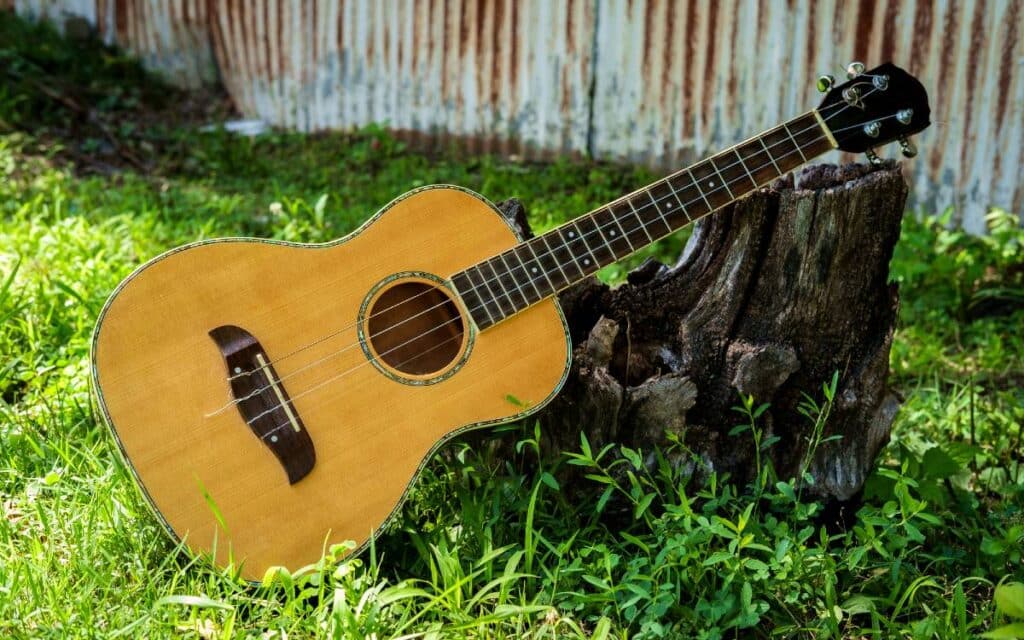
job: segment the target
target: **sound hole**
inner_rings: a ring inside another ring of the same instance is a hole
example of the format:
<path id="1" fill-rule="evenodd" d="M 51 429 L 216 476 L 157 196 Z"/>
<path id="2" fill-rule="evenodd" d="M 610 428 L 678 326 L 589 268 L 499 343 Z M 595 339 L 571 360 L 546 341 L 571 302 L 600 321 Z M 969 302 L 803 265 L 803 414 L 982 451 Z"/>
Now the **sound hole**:
<path id="1" fill-rule="evenodd" d="M 400 282 L 380 294 L 368 311 L 367 336 L 378 358 L 391 367 L 404 374 L 421 376 L 440 372 L 458 357 L 463 340 L 464 323 L 458 308 L 446 292 L 435 285 L 417 281 Z"/>

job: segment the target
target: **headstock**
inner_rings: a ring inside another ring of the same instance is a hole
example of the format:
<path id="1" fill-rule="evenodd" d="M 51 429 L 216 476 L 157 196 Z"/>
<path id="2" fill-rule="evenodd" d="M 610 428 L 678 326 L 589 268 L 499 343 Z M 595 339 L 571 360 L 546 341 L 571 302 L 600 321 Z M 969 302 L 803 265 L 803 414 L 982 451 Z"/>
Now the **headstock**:
<path id="1" fill-rule="evenodd" d="M 827 93 L 817 109 L 840 149 L 851 152 L 865 152 L 872 164 L 879 161 L 873 149 L 898 139 L 903 155 L 913 157 L 918 152 L 908 137 L 930 126 L 930 112 L 926 91 L 919 81 L 902 69 L 888 62 L 865 72 L 863 63 L 854 62 L 847 67 L 847 81 L 835 86 L 832 76 L 821 76 L 818 80 L 818 89 Z"/>

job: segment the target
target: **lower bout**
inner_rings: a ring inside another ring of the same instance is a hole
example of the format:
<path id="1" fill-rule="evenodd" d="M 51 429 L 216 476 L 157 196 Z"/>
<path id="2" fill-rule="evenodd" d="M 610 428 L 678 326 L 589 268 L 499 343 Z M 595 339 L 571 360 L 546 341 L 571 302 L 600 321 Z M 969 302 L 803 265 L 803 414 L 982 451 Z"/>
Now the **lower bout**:
<path id="1" fill-rule="evenodd" d="M 441 379 L 416 383 L 396 379 L 380 368 L 364 367 L 358 381 L 359 394 L 349 395 L 303 416 L 316 451 L 316 463 L 309 475 L 290 486 L 281 472 L 263 479 L 256 498 L 243 509 L 253 519 L 241 528 L 231 527 L 231 546 L 236 558 L 248 557 L 247 577 L 257 580 L 268 565 L 283 564 L 292 568 L 315 562 L 326 545 L 354 541 L 360 550 L 394 517 L 424 464 L 443 444 L 458 433 L 521 419 L 535 412 L 553 398 L 563 383 L 570 361 L 570 349 L 562 314 L 554 301 L 546 301 L 482 332 L 468 338 L 468 355 L 455 372 Z M 288 534 L 280 539 L 266 531 L 278 521 L 288 523 Z"/>

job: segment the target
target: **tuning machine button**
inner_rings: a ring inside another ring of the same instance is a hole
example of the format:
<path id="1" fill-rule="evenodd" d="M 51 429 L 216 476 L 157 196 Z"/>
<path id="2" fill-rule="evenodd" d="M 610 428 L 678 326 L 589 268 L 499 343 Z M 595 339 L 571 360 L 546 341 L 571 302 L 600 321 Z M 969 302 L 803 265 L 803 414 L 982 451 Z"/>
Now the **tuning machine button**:
<path id="1" fill-rule="evenodd" d="M 844 88 L 842 94 L 844 101 L 848 104 L 859 108 L 863 108 L 863 104 L 859 87 L 855 86 Z"/>
<path id="2" fill-rule="evenodd" d="M 835 84 L 835 80 L 833 76 L 828 74 L 824 74 L 819 76 L 816 83 L 817 90 L 822 93 L 828 92 Z"/>
<path id="3" fill-rule="evenodd" d="M 869 148 L 865 151 L 865 155 L 871 165 L 878 166 L 882 163 L 881 159 L 874 150 Z"/>
<path id="4" fill-rule="evenodd" d="M 866 66 L 861 62 L 855 61 L 848 64 L 846 69 L 846 73 L 847 79 L 852 79 L 858 76 L 864 72 Z"/>
<path id="5" fill-rule="evenodd" d="M 888 88 L 889 82 L 889 76 L 884 74 L 881 74 L 872 76 L 872 83 L 876 90 L 884 91 Z"/>
<path id="6" fill-rule="evenodd" d="M 863 126 L 863 130 L 866 135 L 873 138 L 877 138 L 880 132 L 880 126 L 878 121 L 873 121 L 868 123 Z"/>
<path id="7" fill-rule="evenodd" d="M 908 108 L 908 109 L 899 110 L 896 114 L 896 118 L 900 123 L 905 125 L 910 123 L 913 115 L 913 110 Z"/>
<path id="8" fill-rule="evenodd" d="M 900 137 L 899 144 L 903 156 L 909 158 L 915 157 L 918 153 L 916 145 L 906 137 Z"/>

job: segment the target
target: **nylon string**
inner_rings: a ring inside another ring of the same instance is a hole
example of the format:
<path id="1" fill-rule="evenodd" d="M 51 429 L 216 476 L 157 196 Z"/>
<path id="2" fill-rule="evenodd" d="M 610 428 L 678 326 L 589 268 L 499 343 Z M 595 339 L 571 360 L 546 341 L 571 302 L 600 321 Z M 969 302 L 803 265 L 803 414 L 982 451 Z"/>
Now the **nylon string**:
<path id="1" fill-rule="evenodd" d="M 269 408 L 246 421 L 250 425 L 258 419 L 269 414 L 287 404 L 293 405 L 296 400 L 362 367 L 372 363 L 368 360 L 326 379 L 303 391 L 286 401 Z M 455 317 L 431 328 L 378 355 L 383 356 L 411 343 L 457 320 L 461 320 L 461 317 Z M 325 360 L 336 356 L 360 344 L 355 343 L 312 362 L 277 379 L 281 382 Z M 294 355 L 358 325 L 358 321 L 285 355 L 272 362 L 279 362 L 290 356 Z M 420 357 L 438 348 L 455 339 L 462 339 L 462 334 L 454 335 L 411 357 L 399 363 L 396 368 Z M 249 399 L 270 388 L 269 384 L 241 398 L 235 399 L 213 413 L 207 415 L 208 418 L 221 412 L 226 408 Z M 706 192 L 700 197 L 683 204 L 684 208 L 701 200 L 704 196 L 724 189 L 731 193 L 728 188 L 730 183 L 734 185 L 746 180 L 746 177 L 732 181 L 727 181 L 721 186 Z M 381 334 L 398 326 L 403 323 L 448 303 L 447 300 L 439 304 L 429 308 L 388 327 Z M 822 118 L 827 122 L 852 105 L 838 103 L 830 107 L 841 107 L 838 111 Z M 425 291 L 370 316 L 376 315 L 399 306 L 429 292 Z M 287 422 L 277 425 L 260 437 L 265 438 L 284 427 L 290 426 L 291 422 Z M 633 227 L 628 231 L 623 231 L 627 234 L 642 228 L 646 231 L 647 224 L 637 215 L 640 225 Z M 850 129 L 858 128 L 866 123 L 861 123 L 832 131 L 833 136 Z M 777 157 L 784 158 L 795 153 L 802 153 L 801 147 L 797 144 L 793 150 Z M 599 230 L 604 227 L 594 225 L 596 230 L 579 235 L 570 242 L 580 239 Z M 535 259 L 524 262 L 524 267 L 531 262 L 539 262 L 539 257 L 553 253 L 553 250 L 537 255 Z M 638 212 L 655 205 L 660 201 L 652 198 L 652 203 L 634 209 Z M 817 127 L 817 121 L 815 124 L 793 134 L 794 137 Z M 242 375 L 250 375 L 255 372 L 264 369 L 255 369 L 250 371 L 230 377 L 229 380 Z M 819 135 L 809 143 L 812 143 L 827 139 L 827 135 Z M 762 137 L 767 134 L 780 129 L 785 125 L 780 125 L 761 134 Z M 741 164 L 741 160 L 724 167 L 718 172 Z M 756 171 L 771 166 L 770 162 L 757 167 L 752 171 Z M 788 141 L 782 140 L 765 148 L 768 149 Z M 895 117 L 895 114 L 876 119 L 875 121 L 883 120 Z M 486 306 L 482 304 L 468 311 L 473 312 Z M 540 279 L 531 278 L 528 282 L 532 284 Z M 873 89 L 865 93 L 864 97 L 877 90 Z M 497 280 L 499 276 L 495 276 L 486 282 Z M 666 236 L 679 230 L 672 229 Z M 563 289 L 575 283 L 570 281 Z M 473 287 L 474 291 L 485 282 Z M 672 196 L 666 196 L 660 200 L 667 199 Z M 605 207 L 615 204 L 616 200 Z M 562 245 L 567 247 L 570 243 L 565 243 Z M 768 154 L 771 162 L 773 156 Z"/>
<path id="2" fill-rule="evenodd" d="M 358 325 L 360 321 L 356 321 L 309 343 L 273 360 L 268 362 L 269 366 L 283 361 L 344 332 Z M 421 296 L 431 292 L 433 290 L 427 290 L 399 302 L 367 316 L 366 320 L 394 309 L 404 304 Z M 595 230 L 584 233 L 561 245 L 563 247 L 567 247 L 574 242 L 594 233 L 594 231 L 610 228 L 611 224 L 596 226 Z M 478 288 L 500 279 L 500 276 L 496 275 L 487 279 L 482 279 L 480 285 L 474 285 L 472 290 L 476 292 Z M 232 375 L 227 378 L 229 381 L 241 377 L 249 376 L 259 370 L 251 370 L 242 372 Z M 549 248 L 549 251 L 544 251 L 536 255 L 534 259 L 521 264 L 525 265 L 531 262 L 539 262 L 539 258 L 545 256 L 551 255 L 555 252 Z M 837 103 L 825 108 L 827 109 L 841 107 L 843 108 L 828 117 L 833 117 L 849 106 L 843 103 Z M 618 203 L 628 198 L 634 194 L 628 194 L 605 205 L 600 208 L 606 208 Z M 645 204 L 635 209 L 638 213 L 662 200 L 655 200 L 650 204 Z M 763 136 L 780 129 L 785 125 L 779 125 L 759 135 Z M 765 146 L 766 151 L 787 141 L 784 140 Z M 574 222 L 574 220 L 570 220 L 565 223 L 545 233 L 549 233 Z M 740 165 L 741 160 L 725 166 L 722 170 L 727 169 Z M 797 132 L 792 135 L 799 135 L 814 128 L 814 125 Z M 688 169 L 685 168 L 669 176 L 665 179 L 670 179 Z M 683 207 L 700 201 L 700 199 L 695 199 L 682 205 Z M 720 187 L 704 193 L 713 193 L 722 189 Z M 756 171 L 767 167 L 767 165 L 763 165 L 754 169 Z M 435 306 L 420 313 L 424 313 L 438 307 Z M 875 89 L 866 93 L 864 97 L 871 94 Z M 410 320 L 420 315 L 418 314 L 405 320 Z M 874 77 L 864 73 L 862 77 Z M 401 325 L 398 323 L 389 328 Z M 823 118 L 827 121 L 829 118 Z M 504 255 L 504 252 L 498 255 Z M 350 345 L 350 348 L 356 345 Z M 730 147 L 727 151 L 734 147 Z M 815 141 L 822 139 L 818 138 Z M 790 154 L 785 154 L 783 157 Z M 642 226 L 646 227 L 646 224 Z"/>

